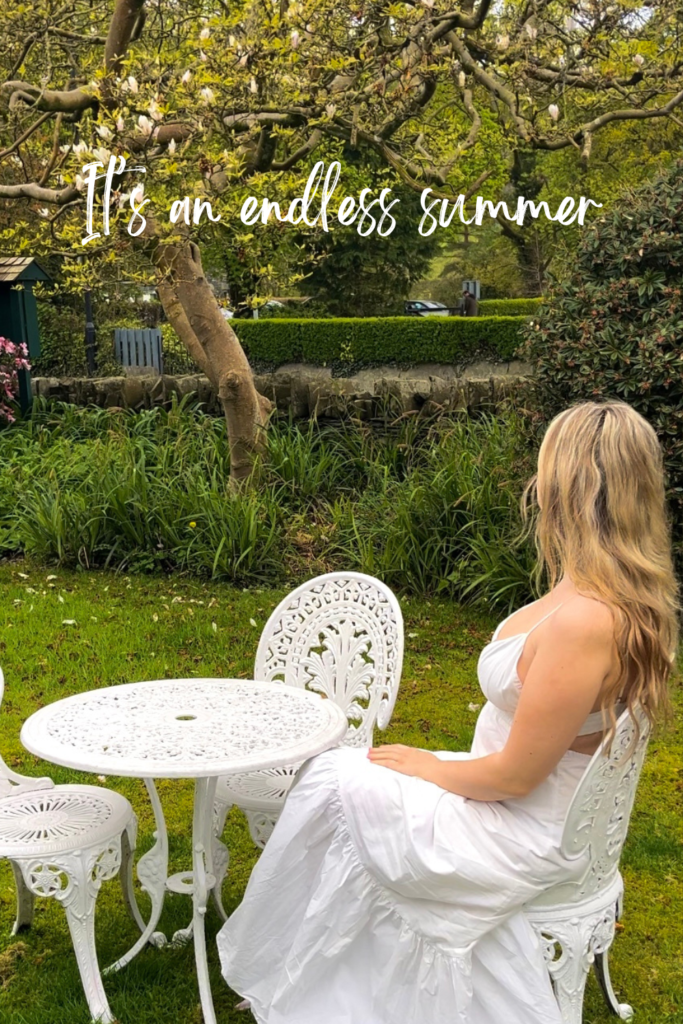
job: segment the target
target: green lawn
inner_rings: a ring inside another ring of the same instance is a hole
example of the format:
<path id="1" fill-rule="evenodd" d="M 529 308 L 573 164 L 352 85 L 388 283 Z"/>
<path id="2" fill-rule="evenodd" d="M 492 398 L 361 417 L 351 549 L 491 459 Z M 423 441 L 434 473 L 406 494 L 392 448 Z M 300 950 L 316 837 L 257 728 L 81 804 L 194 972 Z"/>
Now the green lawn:
<path id="1" fill-rule="evenodd" d="M 26 753 L 19 743 L 19 730 L 26 717 L 45 703 L 93 687 L 136 680 L 196 675 L 250 677 L 260 630 L 283 592 L 268 590 L 240 591 L 223 584 L 194 582 L 175 577 L 137 577 L 46 569 L 20 562 L 0 565 L 0 660 L 7 682 L 0 724 L 0 749 L 11 767 L 28 774 L 51 773 L 57 782 L 98 782 L 94 777 L 47 766 Z M 612 962 L 613 981 L 621 998 L 632 1003 L 641 1024 L 683 1022 L 683 861 L 681 795 L 683 787 L 681 730 L 677 728 L 652 741 L 623 862 L 626 887 L 624 927 L 615 940 Z M 387 739 L 439 749 L 468 749 L 481 697 L 476 680 L 476 660 L 494 624 L 489 616 L 442 601 L 411 600 L 403 600 L 407 649 L 401 690 Z M 6 863 L 0 866 L 0 1021 L 15 1024 L 87 1024 L 88 1016 L 62 910 L 54 901 L 38 900 L 34 929 L 14 939 L 9 935 L 14 913 L 12 875 Z M 192 946 L 181 949 L 146 949 L 126 970 L 105 980 L 110 1002 L 122 1024 L 201 1024 Z M 102 966 L 114 961 L 137 937 L 123 907 L 117 884 L 104 885 L 98 903 L 98 948 Z M 159 785 L 170 831 L 172 870 L 186 869 L 190 860 L 191 785 L 167 780 Z M 256 856 L 241 815 L 232 810 L 226 833 L 233 860 L 223 893 L 228 911 L 238 903 Z M 143 786 L 135 780 L 111 779 L 108 783 L 131 799 L 140 819 L 140 852 L 152 845 L 152 817 Z M 219 1024 L 248 1024 L 249 1016 L 232 1010 L 236 998 L 221 982 L 214 945 L 210 942 L 214 994 Z M 184 896 L 169 896 L 160 926 L 168 933 L 189 923 L 190 903 Z M 606 1024 L 610 1020 L 591 978 L 583 1024 Z M 206 922 L 210 937 L 218 928 L 218 918 L 210 911 Z M 683 706 L 677 689 L 678 721 Z"/>

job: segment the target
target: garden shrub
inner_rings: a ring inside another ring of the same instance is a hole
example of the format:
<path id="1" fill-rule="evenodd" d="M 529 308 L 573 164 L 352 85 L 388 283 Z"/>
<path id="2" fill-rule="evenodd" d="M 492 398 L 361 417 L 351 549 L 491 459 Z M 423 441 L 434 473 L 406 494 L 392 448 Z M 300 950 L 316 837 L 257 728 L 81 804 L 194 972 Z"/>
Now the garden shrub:
<path id="1" fill-rule="evenodd" d="M 543 298 L 513 298 L 511 299 L 484 299 L 479 301 L 479 315 L 484 316 L 532 316 L 537 314 Z"/>
<path id="2" fill-rule="evenodd" d="M 75 377 L 87 375 L 87 359 L 85 345 L 85 317 L 83 312 L 68 304 L 61 305 L 48 301 L 41 301 L 37 303 L 41 350 L 40 354 L 33 364 L 33 372 L 35 376 Z M 114 374 L 122 371 L 114 358 L 113 333 L 115 327 L 141 327 L 135 318 L 118 316 L 115 321 L 96 318 L 96 338 L 98 374 L 102 376 Z"/>
<path id="3" fill-rule="evenodd" d="M 450 317 L 313 318 L 309 317 L 267 317 L 256 319 L 234 319 L 230 322 L 252 362 L 276 366 L 291 362 L 302 362 L 314 365 L 342 364 L 350 368 L 388 363 L 408 365 L 424 362 L 458 364 L 481 355 L 506 362 L 514 357 L 522 339 L 522 328 L 529 316 L 516 315 L 484 315 L 476 318 Z M 36 376 L 85 376 L 87 372 L 83 316 L 70 308 L 41 303 L 39 309 L 41 336 L 41 354 L 34 367 Z M 122 372 L 113 355 L 114 327 L 140 328 L 145 324 L 130 315 L 97 322 L 98 373 L 103 376 Z M 170 324 L 160 324 L 162 330 L 165 372 L 171 374 L 195 373 L 197 368 Z"/>
<path id="4" fill-rule="evenodd" d="M 526 333 L 526 353 L 536 367 L 535 401 L 544 422 L 573 401 L 615 399 L 626 401 L 653 425 L 663 447 L 678 564 L 683 560 L 683 162 L 679 162 L 657 178 L 627 192 L 611 210 L 586 229 L 575 254 L 571 275 L 555 285 Z"/>
<path id="5" fill-rule="evenodd" d="M 508 360 L 514 357 L 522 338 L 522 328 L 527 319 L 523 316 L 469 317 L 403 317 L 369 318 L 235 320 L 231 322 L 251 361 L 275 365 L 297 361 L 318 365 L 340 362 L 352 365 L 367 365 L 394 362 L 408 365 L 423 362 L 456 363 L 471 359 L 480 352 L 501 360 Z"/>

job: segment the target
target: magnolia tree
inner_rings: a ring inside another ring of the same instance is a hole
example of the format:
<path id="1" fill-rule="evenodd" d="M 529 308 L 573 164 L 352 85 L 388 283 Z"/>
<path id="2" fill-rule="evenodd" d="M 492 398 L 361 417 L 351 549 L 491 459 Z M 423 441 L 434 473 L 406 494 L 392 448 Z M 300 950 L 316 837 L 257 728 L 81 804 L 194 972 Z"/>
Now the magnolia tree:
<path id="1" fill-rule="evenodd" d="M 629 0 L 507 0 L 405 2 L 370 0 L 176 0 L 29 0 L 0 9 L 0 200 L 6 201 L 0 224 L 12 247 L 62 254 L 73 276 L 93 281 L 98 269 L 124 257 L 131 273 L 152 272 L 168 318 L 185 346 L 216 387 L 226 415 L 233 481 L 247 478 L 271 407 L 256 391 L 247 359 L 217 303 L 202 268 L 201 245 L 218 229 L 205 212 L 202 224 L 170 223 L 169 208 L 185 195 L 210 200 L 226 241 L 247 259 L 277 250 L 291 224 L 245 225 L 238 219 L 247 196 L 276 198 L 282 209 L 301 192 L 314 162 L 334 160 L 343 146 L 369 151 L 411 188 L 449 198 L 487 188 L 494 199 L 504 149 L 571 150 L 586 165 L 596 133 L 612 122 L 674 117 L 683 100 L 683 63 L 678 0 L 661 0 L 638 7 Z M 106 168 L 113 155 L 115 168 L 140 168 L 97 183 L 92 231 L 85 232 L 85 165 L 96 160 Z M 144 229 L 133 239 L 125 228 L 132 213 L 125 198 L 132 193 L 137 206 L 146 198 Z"/>
<path id="2" fill-rule="evenodd" d="M 22 370 L 30 370 L 27 347 L 23 344 L 16 344 L 4 337 L 0 336 L 0 421 L 13 422 L 14 416 L 12 407 L 15 401 L 18 389 L 18 372 Z"/>

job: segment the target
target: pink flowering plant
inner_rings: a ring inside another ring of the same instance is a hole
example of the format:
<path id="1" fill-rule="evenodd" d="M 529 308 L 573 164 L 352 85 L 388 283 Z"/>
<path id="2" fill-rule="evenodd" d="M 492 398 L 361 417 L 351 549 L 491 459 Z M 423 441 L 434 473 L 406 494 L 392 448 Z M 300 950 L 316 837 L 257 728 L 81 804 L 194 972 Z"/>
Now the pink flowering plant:
<path id="1" fill-rule="evenodd" d="M 18 370 L 30 370 L 30 365 L 28 361 L 28 351 L 26 345 L 22 343 L 17 344 L 4 337 L 0 336 L 0 421 L 14 422 L 14 417 L 11 404 L 15 401 L 18 388 Z"/>

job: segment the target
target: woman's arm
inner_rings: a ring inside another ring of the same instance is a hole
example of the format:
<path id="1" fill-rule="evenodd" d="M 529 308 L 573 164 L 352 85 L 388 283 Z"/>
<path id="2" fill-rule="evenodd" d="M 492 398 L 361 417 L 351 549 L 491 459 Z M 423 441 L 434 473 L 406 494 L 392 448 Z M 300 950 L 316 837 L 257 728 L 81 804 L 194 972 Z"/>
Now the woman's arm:
<path id="1" fill-rule="evenodd" d="M 574 740 L 598 698 L 605 680 L 614 663 L 613 619 L 609 608 L 597 601 L 580 596 L 558 610 L 539 636 L 532 661 L 527 671 L 508 741 L 502 750 L 485 757 L 454 761 L 442 761 L 429 752 L 401 745 L 386 745 L 371 749 L 368 756 L 371 761 L 405 774 L 419 776 L 447 790 L 475 800 L 493 801 L 525 796 L 547 778 Z"/>

